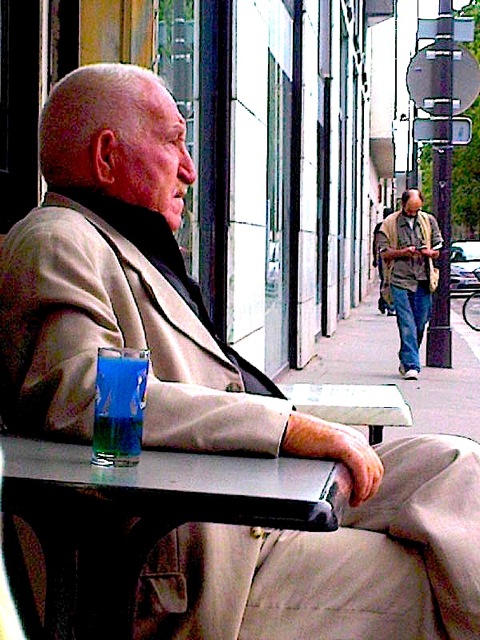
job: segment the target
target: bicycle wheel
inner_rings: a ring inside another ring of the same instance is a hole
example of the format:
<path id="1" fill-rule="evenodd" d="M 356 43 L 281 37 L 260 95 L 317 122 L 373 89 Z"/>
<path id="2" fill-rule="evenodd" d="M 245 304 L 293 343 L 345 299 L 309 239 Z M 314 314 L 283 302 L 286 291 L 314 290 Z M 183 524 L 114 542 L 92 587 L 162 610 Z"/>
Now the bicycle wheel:
<path id="1" fill-rule="evenodd" d="M 473 329 L 480 332 L 480 292 L 474 292 L 467 297 L 464 302 L 462 310 L 463 317 L 466 323 Z"/>

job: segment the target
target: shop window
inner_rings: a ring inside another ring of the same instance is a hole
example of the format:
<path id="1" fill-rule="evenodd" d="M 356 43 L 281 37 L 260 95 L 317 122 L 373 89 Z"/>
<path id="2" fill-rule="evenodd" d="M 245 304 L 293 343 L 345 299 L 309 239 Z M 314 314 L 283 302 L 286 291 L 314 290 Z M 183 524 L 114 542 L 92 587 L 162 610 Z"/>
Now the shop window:
<path id="1" fill-rule="evenodd" d="M 271 48 L 269 55 L 268 96 L 268 143 L 267 166 L 267 257 L 265 302 L 266 308 L 265 327 L 266 341 L 265 366 L 268 373 L 273 376 L 280 372 L 288 363 L 289 295 L 290 250 L 289 239 L 291 204 L 291 151 L 292 129 L 292 82 L 291 78 L 292 48 L 287 46 L 281 52 Z M 285 28 L 287 34 L 291 34 L 292 24 L 290 20 L 279 21 L 279 25 Z M 291 43 L 291 38 L 285 41 Z"/>
<path id="2" fill-rule="evenodd" d="M 158 73 L 165 81 L 175 100 L 179 109 L 187 123 L 187 144 L 190 155 L 194 156 L 194 128 L 195 122 L 194 89 L 194 66 L 195 62 L 194 49 L 194 0 L 160 0 L 158 10 L 158 48 L 155 66 Z M 177 238 L 186 264 L 187 270 L 191 273 L 193 269 L 193 211 L 193 188 L 190 188 L 185 201 L 185 208 L 181 227 L 177 233 Z"/>

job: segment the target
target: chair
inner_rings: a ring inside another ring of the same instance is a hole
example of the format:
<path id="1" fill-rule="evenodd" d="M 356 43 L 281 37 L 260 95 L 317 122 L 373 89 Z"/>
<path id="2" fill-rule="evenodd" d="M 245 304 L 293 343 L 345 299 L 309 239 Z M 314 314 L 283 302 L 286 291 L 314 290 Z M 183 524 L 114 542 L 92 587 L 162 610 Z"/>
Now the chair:
<path id="1" fill-rule="evenodd" d="M 26 640 L 26 636 L 23 629 L 10 588 L 10 584 L 4 560 L 3 547 L 3 530 L 2 532 L 2 553 L 0 556 L 0 640 Z M 3 456 L 0 451 L 0 476 L 3 477 Z M 2 525 L 4 525 L 4 519 L 2 515 Z"/>

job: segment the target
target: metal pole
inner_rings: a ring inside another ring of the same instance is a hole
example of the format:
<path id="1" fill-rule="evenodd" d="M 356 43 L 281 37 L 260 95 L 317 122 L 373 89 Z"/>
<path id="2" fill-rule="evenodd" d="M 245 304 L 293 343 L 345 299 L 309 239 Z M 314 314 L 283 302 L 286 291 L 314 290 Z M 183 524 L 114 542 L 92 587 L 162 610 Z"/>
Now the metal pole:
<path id="1" fill-rule="evenodd" d="M 411 147 L 412 169 L 409 184 L 416 186 L 419 186 L 418 163 L 418 143 L 413 139 L 412 130 L 412 121 L 409 124 L 409 142 L 411 140 Z M 413 123 L 417 117 L 418 110 L 415 102 L 411 101 L 413 108 Z M 417 54 L 419 49 L 418 44 L 419 40 L 418 35 L 418 26 L 417 28 L 417 34 L 415 40 L 415 54 Z M 417 0 L 416 15 L 418 25 L 420 9 L 419 4 L 421 0 Z"/>
<path id="2" fill-rule="evenodd" d="M 433 76 L 433 86 L 436 96 L 442 99 L 436 104 L 433 112 L 435 123 L 435 139 L 446 141 L 433 147 L 433 211 L 437 219 L 445 242 L 438 261 L 440 276 L 438 289 L 433 299 L 432 315 L 427 334 L 427 366 L 448 368 L 452 367 L 452 340 L 450 322 L 450 258 L 451 224 L 450 218 L 452 161 L 453 151 L 452 138 L 453 94 L 453 40 L 454 24 L 452 0 L 439 0 L 439 14 L 437 32 L 438 55 L 435 61 L 435 72 Z"/>

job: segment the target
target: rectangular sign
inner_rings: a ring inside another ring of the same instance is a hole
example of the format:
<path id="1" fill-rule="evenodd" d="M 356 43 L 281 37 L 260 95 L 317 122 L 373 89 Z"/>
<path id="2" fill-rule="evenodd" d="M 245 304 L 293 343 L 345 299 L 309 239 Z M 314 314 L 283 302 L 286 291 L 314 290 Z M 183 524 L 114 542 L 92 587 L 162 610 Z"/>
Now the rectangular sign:
<path id="1" fill-rule="evenodd" d="M 416 118 L 413 124 L 413 137 L 415 141 L 422 141 L 426 142 L 447 144 L 449 140 L 441 140 L 436 138 L 435 129 L 436 120 L 432 119 L 420 119 Z M 452 144 L 457 145 L 466 145 L 471 141 L 472 133 L 472 122 L 470 118 L 464 117 L 452 119 Z"/>
<path id="2" fill-rule="evenodd" d="M 454 41 L 459 42 L 474 42 L 474 18 L 464 17 L 463 18 L 454 18 Z M 424 19 L 420 18 L 418 22 L 417 39 L 436 39 L 437 35 L 437 23 L 438 19 Z"/>

